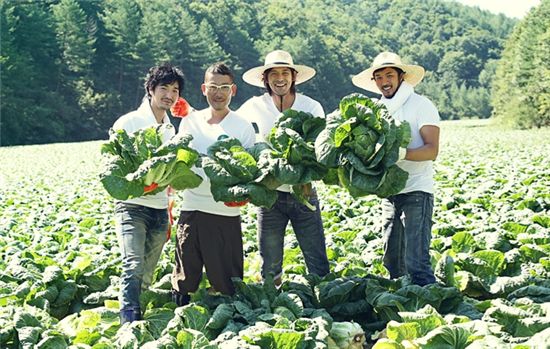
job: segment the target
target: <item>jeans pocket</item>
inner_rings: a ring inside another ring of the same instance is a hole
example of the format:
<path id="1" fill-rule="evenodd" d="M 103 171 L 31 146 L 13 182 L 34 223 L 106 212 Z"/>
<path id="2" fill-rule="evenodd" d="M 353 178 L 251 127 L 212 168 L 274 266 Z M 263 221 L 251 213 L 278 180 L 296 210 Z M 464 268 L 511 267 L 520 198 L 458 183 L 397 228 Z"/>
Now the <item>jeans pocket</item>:
<path id="1" fill-rule="evenodd" d="M 308 201 L 311 206 L 315 208 L 316 209 L 312 210 L 307 206 L 303 204 L 296 200 L 296 204 L 295 202 L 296 208 L 296 212 L 300 214 L 310 214 L 319 210 L 319 202 L 317 196 L 310 198 Z"/>
<path id="2" fill-rule="evenodd" d="M 144 210 L 145 208 L 138 205 L 133 205 L 124 203 L 120 202 L 122 203 L 117 204 L 115 211 L 115 218 L 116 228 L 117 234 L 121 236 L 129 234 L 133 234 L 137 231 L 145 231 L 147 224 L 147 216 Z"/>
<path id="3" fill-rule="evenodd" d="M 169 227 L 169 220 L 168 211 L 165 209 L 156 209 L 155 212 L 156 220 L 154 231 L 164 234 L 168 231 Z"/>

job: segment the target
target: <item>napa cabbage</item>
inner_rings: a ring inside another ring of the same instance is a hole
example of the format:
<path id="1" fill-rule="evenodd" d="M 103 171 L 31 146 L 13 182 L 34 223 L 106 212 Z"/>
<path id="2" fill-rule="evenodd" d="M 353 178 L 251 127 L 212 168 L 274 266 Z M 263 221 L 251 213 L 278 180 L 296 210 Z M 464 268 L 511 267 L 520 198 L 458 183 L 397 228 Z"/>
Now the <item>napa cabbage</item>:
<path id="1" fill-rule="evenodd" d="M 163 191 L 168 185 L 177 190 L 197 187 L 202 182 L 202 178 L 191 171 L 191 167 L 197 164 L 199 159 L 199 153 L 188 146 L 192 139 L 191 135 L 177 135 L 163 145 L 162 140 L 163 128 L 173 126 L 165 124 L 154 127 L 142 129 L 132 134 L 128 134 L 125 130 L 110 130 L 110 141 L 101 146 L 101 153 L 105 155 L 105 164 L 103 170 L 100 174 L 100 180 L 104 187 L 111 196 L 119 200 L 125 200 Z"/>
<path id="2" fill-rule="evenodd" d="M 409 123 L 405 122 L 399 123 L 388 114 L 384 106 L 376 103 L 369 98 L 360 94 L 355 93 L 345 97 L 340 101 L 339 109 L 327 116 L 326 126 L 319 134 L 315 142 L 315 152 L 317 161 L 329 168 L 337 169 L 338 183 L 349 191 L 354 198 L 374 194 L 382 198 L 399 193 L 405 186 L 408 177 L 408 173 L 396 165 L 399 155 L 399 148 L 406 148 L 411 139 Z"/>

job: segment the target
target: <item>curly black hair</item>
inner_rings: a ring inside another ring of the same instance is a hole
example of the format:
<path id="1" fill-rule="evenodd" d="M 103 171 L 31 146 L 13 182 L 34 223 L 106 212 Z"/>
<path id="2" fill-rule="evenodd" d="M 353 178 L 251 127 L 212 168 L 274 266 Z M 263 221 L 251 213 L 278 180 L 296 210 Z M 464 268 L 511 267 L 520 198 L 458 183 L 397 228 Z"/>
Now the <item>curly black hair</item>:
<path id="1" fill-rule="evenodd" d="M 181 96 L 183 92 L 184 86 L 184 75 L 182 71 L 178 68 L 167 63 L 150 68 L 145 81 L 144 86 L 147 97 L 151 98 L 150 90 L 154 90 L 158 85 L 164 85 L 171 84 L 178 81 L 179 91 L 179 95 Z"/>

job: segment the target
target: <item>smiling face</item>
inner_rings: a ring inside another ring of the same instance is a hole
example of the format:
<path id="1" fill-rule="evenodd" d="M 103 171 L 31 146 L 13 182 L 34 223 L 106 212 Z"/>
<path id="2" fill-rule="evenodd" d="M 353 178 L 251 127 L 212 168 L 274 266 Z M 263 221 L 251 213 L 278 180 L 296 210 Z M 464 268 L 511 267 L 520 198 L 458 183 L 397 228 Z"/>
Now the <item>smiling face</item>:
<path id="1" fill-rule="evenodd" d="M 273 93 L 279 96 L 284 96 L 288 94 L 291 90 L 291 88 L 296 77 L 296 73 L 291 69 L 287 67 L 276 67 L 270 69 L 267 73 L 267 81 L 270 88 Z"/>
<path id="2" fill-rule="evenodd" d="M 207 101 L 211 108 L 218 111 L 227 110 L 232 98 L 236 92 L 236 86 L 233 82 L 231 76 L 214 73 L 206 73 L 204 82 L 201 87 L 204 96 L 206 97 Z"/>
<path id="3" fill-rule="evenodd" d="M 403 80 L 404 73 L 400 73 L 397 69 L 392 67 L 380 69 L 375 71 L 373 75 L 373 78 L 378 88 L 384 97 L 388 98 L 392 98 L 394 96 Z"/>
<path id="4" fill-rule="evenodd" d="M 150 99 L 151 108 L 155 111 L 168 111 L 175 103 L 178 99 L 179 95 L 179 84 L 176 80 L 172 83 L 166 84 L 160 84 L 156 86 L 153 90 L 149 89 Z"/>

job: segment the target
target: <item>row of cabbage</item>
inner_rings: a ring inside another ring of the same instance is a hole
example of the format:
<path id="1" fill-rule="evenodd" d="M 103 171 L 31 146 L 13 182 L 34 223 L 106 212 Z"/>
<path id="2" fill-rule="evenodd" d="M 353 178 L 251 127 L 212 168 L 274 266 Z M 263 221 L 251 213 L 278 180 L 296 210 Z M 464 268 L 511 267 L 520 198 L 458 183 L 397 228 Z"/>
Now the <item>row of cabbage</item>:
<path id="1" fill-rule="evenodd" d="M 323 279 L 308 276 L 295 239 L 289 234 L 286 240 L 284 265 L 286 278 L 280 290 L 257 284 L 259 272 L 254 210 L 248 210 L 244 217 L 246 276 L 234 298 L 198 292 L 189 306 L 178 308 L 170 302 L 169 277 L 172 268 L 173 244 L 168 243 L 156 273 L 156 284 L 141 298 L 146 312 L 144 321 L 120 327 L 117 300 L 120 259 L 113 227 L 112 202 L 95 179 L 101 167 L 99 156 L 82 159 L 82 154 L 98 154 L 99 143 L 91 143 L 5 148 L 0 149 L 3 159 L 9 159 L 3 177 L 0 223 L 0 347 L 83 348 L 142 347 L 261 347 L 323 348 L 330 344 L 345 347 L 366 341 L 380 348 L 452 347 L 463 348 L 543 348 L 550 340 L 549 326 L 550 184 L 547 130 L 531 131 L 530 135 L 485 127 L 469 128 L 444 124 L 442 152 L 437 164 L 438 191 L 432 246 L 432 259 L 440 285 L 421 287 L 412 285 L 405 279 L 389 281 L 381 260 L 380 213 L 379 200 L 373 196 L 355 199 L 339 187 L 318 185 L 332 273 Z M 524 139 L 520 148 L 511 139 Z"/>

